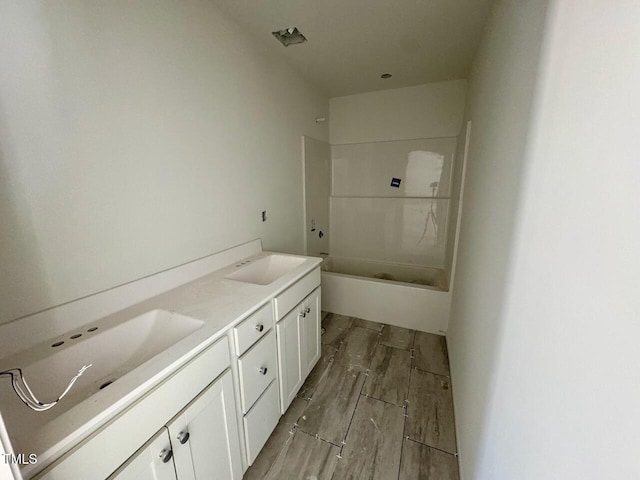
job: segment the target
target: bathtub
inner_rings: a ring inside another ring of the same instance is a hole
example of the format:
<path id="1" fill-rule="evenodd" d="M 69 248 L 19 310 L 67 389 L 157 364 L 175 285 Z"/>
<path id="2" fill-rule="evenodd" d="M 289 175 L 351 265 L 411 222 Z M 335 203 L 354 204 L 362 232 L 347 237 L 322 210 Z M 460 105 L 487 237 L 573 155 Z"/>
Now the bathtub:
<path id="1" fill-rule="evenodd" d="M 445 272 L 440 269 L 354 258 L 329 256 L 322 262 L 322 309 L 326 311 L 422 331 L 431 333 L 442 334 L 446 333 L 449 317 L 451 299 Z"/>

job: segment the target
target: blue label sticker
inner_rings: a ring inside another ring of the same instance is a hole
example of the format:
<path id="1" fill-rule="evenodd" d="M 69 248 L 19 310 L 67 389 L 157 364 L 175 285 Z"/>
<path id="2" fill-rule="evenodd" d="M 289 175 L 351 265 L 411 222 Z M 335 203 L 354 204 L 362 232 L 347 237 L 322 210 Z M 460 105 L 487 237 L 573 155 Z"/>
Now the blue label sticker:
<path id="1" fill-rule="evenodd" d="M 392 187 L 399 188 L 401 181 L 401 179 L 397 178 L 393 177 L 395 178 L 392 178 L 390 186 Z"/>

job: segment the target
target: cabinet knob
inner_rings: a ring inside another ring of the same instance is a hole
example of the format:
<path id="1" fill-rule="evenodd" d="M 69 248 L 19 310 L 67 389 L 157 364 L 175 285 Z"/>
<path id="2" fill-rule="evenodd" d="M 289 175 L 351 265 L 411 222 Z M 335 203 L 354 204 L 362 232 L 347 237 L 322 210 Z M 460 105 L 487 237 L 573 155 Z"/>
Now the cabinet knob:
<path id="1" fill-rule="evenodd" d="M 171 449 L 164 449 L 158 454 L 161 459 L 163 463 L 168 463 L 172 458 L 173 454 Z"/>
<path id="2" fill-rule="evenodd" d="M 309 314 L 311 310 L 310 307 L 306 307 L 304 311 L 305 314 Z"/>
<path id="3" fill-rule="evenodd" d="M 268 368 L 264 366 L 262 367 L 260 367 L 259 371 L 262 375 L 266 375 L 268 370 Z"/>
<path id="4" fill-rule="evenodd" d="M 299 316 L 303 317 L 304 318 L 306 317 L 306 313 L 304 309 L 303 311 L 300 312 Z"/>
<path id="5" fill-rule="evenodd" d="M 180 432 L 177 436 L 177 438 L 181 445 L 187 443 L 190 437 L 190 436 L 189 432 Z"/>
<path id="6" fill-rule="evenodd" d="M 264 325 L 262 324 L 257 324 L 255 327 L 255 328 L 258 332 L 262 332 L 264 329 Z"/>

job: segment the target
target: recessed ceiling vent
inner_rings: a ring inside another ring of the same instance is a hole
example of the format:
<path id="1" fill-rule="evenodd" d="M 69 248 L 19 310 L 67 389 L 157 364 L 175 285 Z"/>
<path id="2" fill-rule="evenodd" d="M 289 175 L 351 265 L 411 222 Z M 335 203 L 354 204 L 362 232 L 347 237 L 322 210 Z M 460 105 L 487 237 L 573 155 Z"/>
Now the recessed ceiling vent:
<path id="1" fill-rule="evenodd" d="M 292 27 L 281 30 L 272 32 L 272 33 L 285 47 L 306 42 L 307 40 L 303 34 L 299 31 L 297 27 Z"/>

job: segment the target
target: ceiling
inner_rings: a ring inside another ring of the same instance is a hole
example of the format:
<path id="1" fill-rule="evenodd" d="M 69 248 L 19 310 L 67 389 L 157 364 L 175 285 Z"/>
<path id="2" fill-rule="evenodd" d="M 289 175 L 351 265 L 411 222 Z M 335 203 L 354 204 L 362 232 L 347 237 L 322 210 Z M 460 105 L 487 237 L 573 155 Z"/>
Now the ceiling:
<path id="1" fill-rule="evenodd" d="M 493 0 L 215 0 L 216 5 L 266 46 L 286 58 L 292 66 L 331 97 L 453 79 L 466 78 Z M 295 26 L 309 39 L 306 43 L 285 47 L 272 36 L 270 32 Z M 387 79 L 379 78 L 382 73 L 391 73 L 394 77 Z"/>

